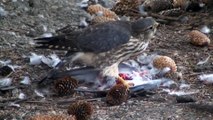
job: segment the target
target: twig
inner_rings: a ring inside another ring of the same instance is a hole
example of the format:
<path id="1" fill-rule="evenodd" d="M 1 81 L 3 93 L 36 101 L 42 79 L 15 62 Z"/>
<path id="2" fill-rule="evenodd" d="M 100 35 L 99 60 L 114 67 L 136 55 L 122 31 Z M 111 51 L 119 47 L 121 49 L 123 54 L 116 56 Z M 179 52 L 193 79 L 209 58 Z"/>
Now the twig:
<path id="1" fill-rule="evenodd" d="M 14 97 L 10 98 L 1 98 L 0 101 L 1 103 L 10 101 L 14 101 L 18 99 L 17 97 Z"/>
<path id="2" fill-rule="evenodd" d="M 149 13 L 147 14 L 153 17 L 166 20 L 171 21 L 179 21 L 180 17 L 171 17 L 157 14 L 153 13 Z"/>
<path id="3" fill-rule="evenodd" d="M 130 10 L 138 13 L 135 14 L 136 16 L 138 14 L 138 16 L 146 17 L 151 16 L 155 18 L 157 18 L 169 21 L 179 21 L 179 20 L 182 16 L 177 17 L 173 17 L 161 15 L 155 13 L 149 12 L 146 13 L 148 14 L 143 15 L 138 12 L 140 11 Z"/>
<path id="4" fill-rule="evenodd" d="M 192 73 L 187 76 L 191 77 L 196 76 L 198 75 L 201 75 L 203 73 L 200 72 L 198 73 Z"/>
<path id="5" fill-rule="evenodd" d="M 78 100 L 76 99 L 69 99 L 71 100 L 66 100 L 57 102 L 58 105 L 68 104 L 73 102 Z M 83 100 L 89 102 L 96 101 L 100 101 L 104 99 L 106 97 L 101 97 L 103 98 L 95 98 L 89 99 L 85 99 Z"/>
<path id="6" fill-rule="evenodd" d="M 188 104 L 187 105 L 187 106 L 193 109 L 200 110 L 198 111 L 203 111 L 213 113 L 213 103 L 190 103 Z"/>
<path id="7" fill-rule="evenodd" d="M 6 44 L 11 48 L 12 47 L 11 43 L 8 42 L 4 37 L 0 37 L 0 40 L 1 38 L 4 42 Z M 0 29 L 1 29 L 1 28 L 0 27 Z"/>
<path id="8" fill-rule="evenodd" d="M 0 91 L 5 91 L 12 90 L 18 88 L 22 88 L 29 87 L 27 85 L 23 85 L 19 84 L 20 85 L 15 86 L 1 87 L 0 86 Z"/>
<path id="9" fill-rule="evenodd" d="M 51 104 L 51 102 L 43 101 L 26 101 L 26 103 L 30 103 L 41 104 Z"/>
<path id="10" fill-rule="evenodd" d="M 11 107 L 15 107 L 10 105 L 14 104 L 17 104 L 24 101 L 28 100 L 30 98 L 21 99 L 15 98 L 11 98 L 9 99 L 4 101 L 6 102 L 7 103 L 0 103 L 0 107 L 6 107 L 10 106 Z M 17 101 L 11 102 L 7 102 L 5 101 L 12 101 L 15 100 Z M 5 102 L 3 101 L 1 101 L 1 102 Z"/>
<path id="11" fill-rule="evenodd" d="M 0 28 L 0 31 L 11 31 L 21 33 L 26 33 L 26 30 L 17 29 L 11 28 L 5 29 L 7 28 Z"/>

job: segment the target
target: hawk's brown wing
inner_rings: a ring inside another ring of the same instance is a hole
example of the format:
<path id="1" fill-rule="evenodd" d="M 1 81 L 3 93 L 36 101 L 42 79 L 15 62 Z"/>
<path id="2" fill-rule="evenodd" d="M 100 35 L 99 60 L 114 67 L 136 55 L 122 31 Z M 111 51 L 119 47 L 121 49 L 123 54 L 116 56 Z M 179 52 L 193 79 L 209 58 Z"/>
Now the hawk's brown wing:
<path id="1" fill-rule="evenodd" d="M 104 23 L 92 26 L 87 28 L 80 32 L 74 32 L 63 34 L 62 36 L 58 36 L 47 38 L 42 38 L 36 39 L 37 43 L 41 45 L 36 48 L 46 48 L 52 49 L 67 50 L 72 52 L 76 52 L 80 51 L 85 52 L 92 52 L 96 53 L 105 52 L 117 47 L 128 42 L 131 36 L 131 27 L 130 23 L 123 21 L 112 21 L 110 22 Z"/>

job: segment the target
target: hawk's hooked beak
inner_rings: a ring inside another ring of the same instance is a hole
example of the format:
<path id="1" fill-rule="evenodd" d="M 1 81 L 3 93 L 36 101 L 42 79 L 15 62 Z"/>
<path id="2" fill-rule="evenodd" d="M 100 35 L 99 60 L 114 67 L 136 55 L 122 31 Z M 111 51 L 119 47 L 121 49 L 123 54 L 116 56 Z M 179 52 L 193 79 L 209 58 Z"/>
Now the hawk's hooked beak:
<path id="1" fill-rule="evenodd" d="M 159 27 L 159 23 L 157 22 L 155 22 L 153 26 L 154 28 L 158 28 Z"/>
<path id="2" fill-rule="evenodd" d="M 154 31 L 154 35 L 156 33 L 158 26 L 159 28 L 159 23 L 157 22 L 155 22 L 153 26 Z"/>

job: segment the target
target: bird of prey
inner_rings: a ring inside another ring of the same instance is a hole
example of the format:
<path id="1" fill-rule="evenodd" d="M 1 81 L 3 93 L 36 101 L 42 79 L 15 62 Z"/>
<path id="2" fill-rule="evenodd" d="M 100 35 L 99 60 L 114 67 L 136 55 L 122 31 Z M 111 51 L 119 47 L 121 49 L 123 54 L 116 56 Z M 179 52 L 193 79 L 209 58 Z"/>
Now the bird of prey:
<path id="1" fill-rule="evenodd" d="M 44 49 L 63 50 L 67 51 L 72 54 L 71 62 L 79 62 L 83 63 L 88 66 L 91 66 L 102 71 L 100 74 L 103 78 L 106 77 L 113 77 L 125 85 L 129 87 L 125 80 L 119 77 L 118 65 L 122 62 L 129 59 L 129 58 L 138 54 L 144 51 L 147 47 L 154 34 L 156 31 L 158 24 L 152 17 L 148 17 L 146 18 L 142 18 L 132 22 L 130 21 L 111 21 L 103 23 L 98 24 L 93 26 L 90 26 L 80 31 L 67 32 L 57 36 L 52 37 L 42 38 L 35 39 L 37 44 L 36 48 Z M 135 38 L 140 38 L 136 40 Z M 132 37 L 135 37 L 134 40 Z"/>

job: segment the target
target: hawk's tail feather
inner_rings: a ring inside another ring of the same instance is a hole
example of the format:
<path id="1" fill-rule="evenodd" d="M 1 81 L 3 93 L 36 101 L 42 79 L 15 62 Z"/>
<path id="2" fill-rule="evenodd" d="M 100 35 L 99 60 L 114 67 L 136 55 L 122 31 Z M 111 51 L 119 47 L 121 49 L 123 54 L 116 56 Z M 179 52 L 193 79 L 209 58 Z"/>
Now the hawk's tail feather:
<path id="1" fill-rule="evenodd" d="M 35 48 L 43 49 L 47 49 L 60 50 L 68 50 L 72 48 L 67 44 L 66 43 L 67 40 L 66 40 L 64 36 L 55 36 L 53 37 L 47 37 L 34 39 L 35 43 L 36 41 L 36 46 Z"/>
<path id="2" fill-rule="evenodd" d="M 66 71 L 58 72 L 60 71 L 54 70 L 52 71 L 45 77 L 40 81 L 39 81 L 38 85 L 42 87 L 43 86 L 44 86 L 48 85 L 52 83 L 56 80 L 58 80 L 58 79 L 66 76 L 70 76 L 80 81 L 94 81 L 95 79 L 98 75 L 100 71 L 95 69 L 94 67 L 82 67 L 84 68 L 79 68 Z"/>

